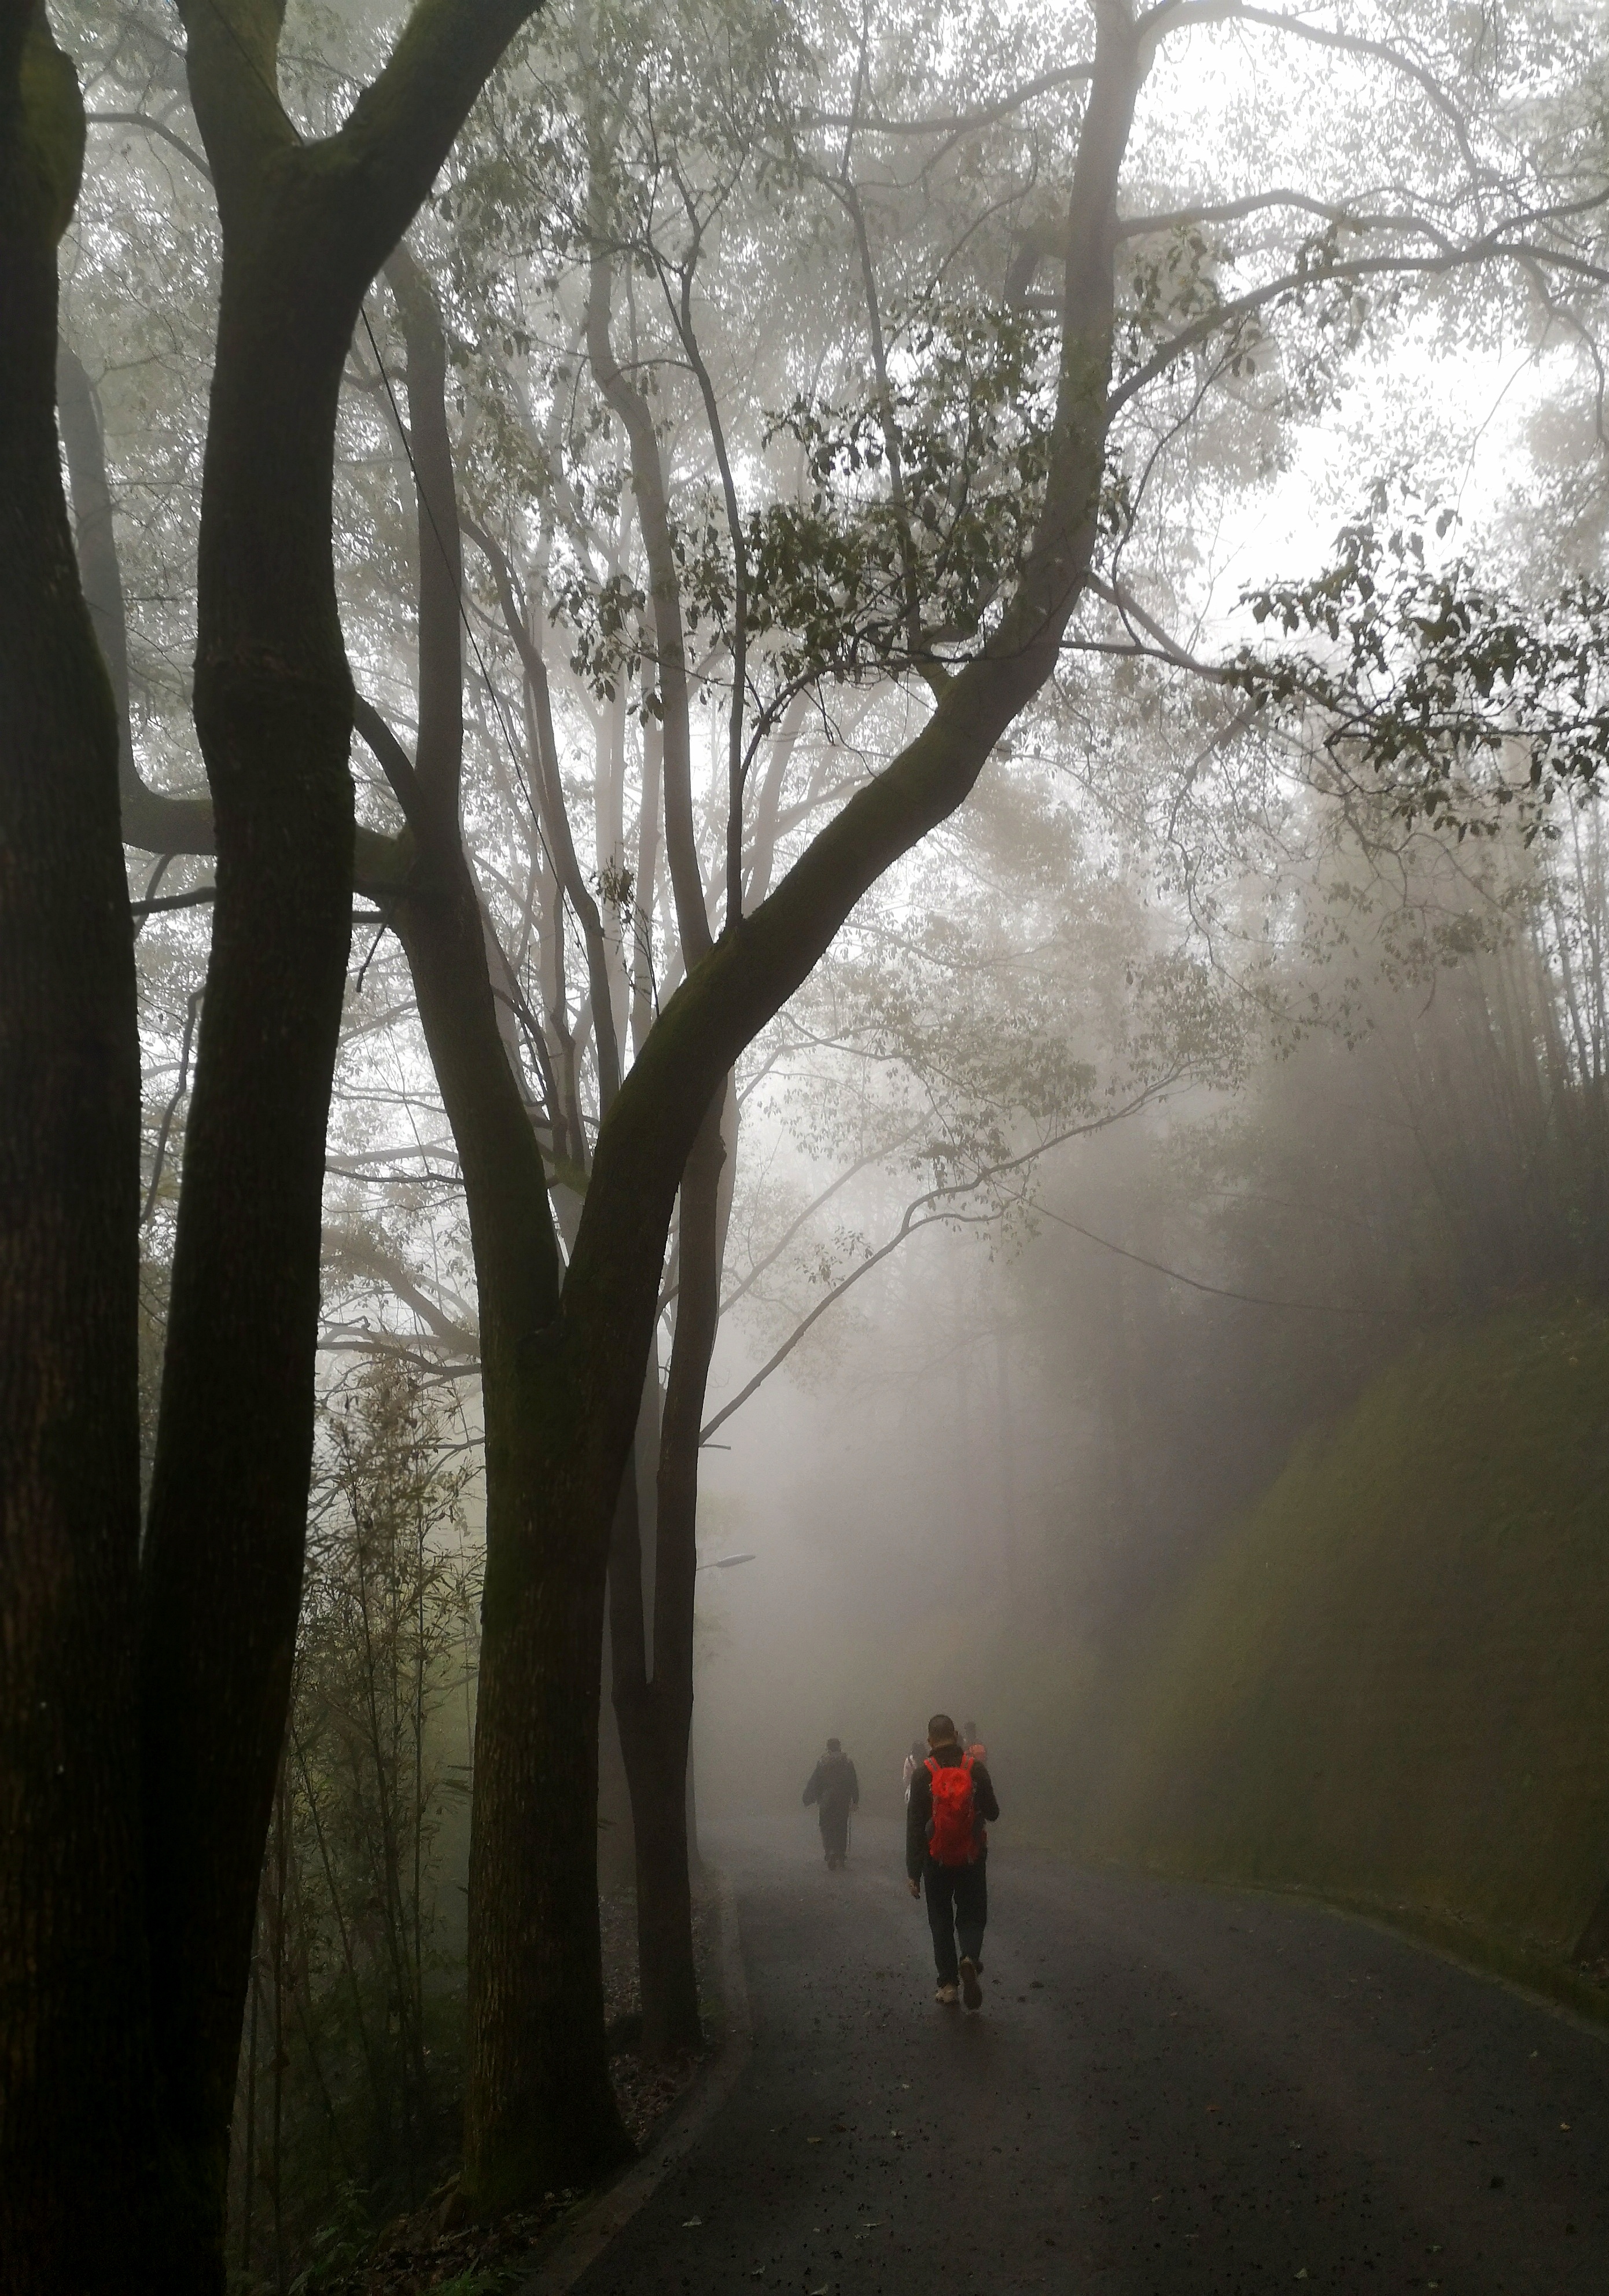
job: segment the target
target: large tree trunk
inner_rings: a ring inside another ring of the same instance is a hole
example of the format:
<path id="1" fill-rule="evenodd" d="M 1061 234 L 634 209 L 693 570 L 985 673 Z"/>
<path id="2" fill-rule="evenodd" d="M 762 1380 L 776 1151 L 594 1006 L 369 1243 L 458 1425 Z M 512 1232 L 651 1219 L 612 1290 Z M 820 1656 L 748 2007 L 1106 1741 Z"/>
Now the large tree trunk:
<path id="1" fill-rule="evenodd" d="M 605 1554 L 595 1488 L 574 1439 L 579 1401 L 566 1382 L 559 1412 L 550 1393 L 532 1394 L 526 1408 L 542 1432 L 495 1560 L 488 1539 L 470 1877 L 472 1901 L 470 2087 L 465 2131 L 465 2193 L 474 2208 L 497 2209 L 559 2185 L 585 2185 L 631 2153 L 607 2079 L 596 1898 L 597 1737 Z M 574 1540 L 556 1534 L 567 1517 L 583 1535 Z"/>
<path id="2" fill-rule="evenodd" d="M 204 2242 L 221 2236 L 227 2134 L 256 1890 L 284 1723 L 299 1608 L 313 1419 L 325 1132 L 350 933 L 354 801 L 347 763 L 352 700 L 330 570 L 329 514 L 333 430 L 345 332 L 324 312 L 310 319 L 283 227 L 268 234 L 274 260 L 226 262 L 203 487 L 195 714 L 215 804 L 218 893 L 176 1239 L 160 1428 L 150 1508 L 143 1606 L 144 1767 L 153 1984 L 168 2123 Z"/>
<path id="3" fill-rule="evenodd" d="M 275 0 L 185 4 L 190 91 L 216 181 L 225 254 L 202 490 L 194 712 L 214 802 L 218 895 L 174 1257 L 167 1355 L 142 1589 L 142 1755 L 152 1988 L 168 2144 L 180 2185 L 186 2254 L 175 2287 L 220 2288 L 228 2133 L 257 1890 L 286 1712 L 300 1598 L 313 1415 L 325 1128 L 349 941 L 354 832 L 348 754 L 353 710 L 330 551 L 333 437 L 342 368 L 367 286 L 423 199 L 474 96 L 532 0 L 419 0 L 384 70 L 330 140 L 307 144 L 281 108 L 275 84 L 281 12 Z"/>
<path id="4" fill-rule="evenodd" d="M 487 2211 L 538 2190 L 588 2183 L 630 2152 L 607 2076 L 596 1885 L 597 1731 L 603 1584 L 552 1537 L 545 1500 L 551 1439 L 543 1340 L 557 1308 L 558 1268 L 540 1152 L 497 1031 L 478 902 L 461 851 L 422 870 L 398 912 L 398 928 L 412 964 L 423 1023 L 463 1162 L 480 1300 L 487 1490 L 487 1560 L 478 1695 L 470 1877 L 471 2074 L 464 2193 L 472 2207 Z M 534 1609 L 563 1658 L 558 1678 L 537 1682 L 521 1661 Z"/>
<path id="5" fill-rule="evenodd" d="M 75 74 L 44 28 L 13 10 L 0 34 L 0 2286 L 37 2296 L 90 2296 L 152 2283 L 149 2198 L 154 2156 L 137 1816 L 132 1639 L 139 1538 L 136 1358 L 139 1076 L 131 924 L 119 832 L 115 705 L 80 589 L 61 480 L 54 412 L 57 241 L 75 201 L 85 130 Z"/>
<path id="6" fill-rule="evenodd" d="M 652 1663 L 646 1651 L 634 1473 L 624 1476 L 611 1570 L 614 1699 L 632 1797 L 644 2050 L 659 2057 L 701 2046 L 702 2037 L 693 1938 L 687 1793 L 688 1750 L 694 1702 L 693 1675 L 699 1443 L 708 1374 L 718 1321 L 724 1083 L 700 1127 L 681 1184 L 677 1321 L 661 1426 L 658 1463 Z"/>
<path id="7" fill-rule="evenodd" d="M 558 1272 L 540 1153 L 498 1035 L 475 892 L 461 853 L 440 873 L 456 890 L 433 899 L 427 872 L 399 909 L 398 925 L 414 972 L 423 1023 L 463 1162 L 480 1300 L 487 1488 L 487 1561 L 478 1696 L 470 1874 L 471 2064 L 464 2194 L 482 2211 L 563 2184 L 583 2185 L 630 2152 L 607 2076 L 596 1885 L 597 1737 L 603 1579 L 552 1533 L 547 1486 L 554 1424 L 543 1341 L 556 1312 Z M 562 1654 L 557 1674 L 538 1680 L 523 1660 L 533 1627 Z"/>

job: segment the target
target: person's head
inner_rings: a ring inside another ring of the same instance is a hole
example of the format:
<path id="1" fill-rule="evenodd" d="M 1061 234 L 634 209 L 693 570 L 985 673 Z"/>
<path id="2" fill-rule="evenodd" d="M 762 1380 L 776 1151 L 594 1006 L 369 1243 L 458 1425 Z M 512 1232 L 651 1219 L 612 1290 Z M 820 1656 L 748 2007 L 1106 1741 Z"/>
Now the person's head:
<path id="1" fill-rule="evenodd" d="M 826 1742 L 826 1751 L 831 1754 L 838 1754 L 841 1752 L 841 1740 L 835 1737 L 829 1737 Z"/>
<path id="2" fill-rule="evenodd" d="M 911 1757 L 919 1761 L 927 1751 L 925 1741 L 919 1737 L 913 1741 L 910 1749 Z"/>
<path id="3" fill-rule="evenodd" d="M 927 1743 L 930 1750 L 937 1751 L 940 1746 L 956 1743 L 956 1731 L 953 1719 L 947 1714 L 941 1712 L 931 1716 L 927 1727 Z"/>

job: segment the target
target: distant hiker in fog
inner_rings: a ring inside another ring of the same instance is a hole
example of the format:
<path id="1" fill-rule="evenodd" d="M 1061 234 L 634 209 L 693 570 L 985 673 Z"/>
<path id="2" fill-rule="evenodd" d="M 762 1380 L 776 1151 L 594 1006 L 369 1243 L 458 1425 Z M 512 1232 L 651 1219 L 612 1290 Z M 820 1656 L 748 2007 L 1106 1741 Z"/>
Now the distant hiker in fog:
<path id="1" fill-rule="evenodd" d="M 858 1782 L 854 1764 L 843 1752 L 839 1739 L 828 1738 L 825 1753 L 818 1761 L 801 1797 L 806 1807 L 817 1806 L 824 1852 L 829 1870 L 841 1869 L 847 1857 L 850 1811 L 858 1806 Z"/>
<path id="2" fill-rule="evenodd" d="M 925 1742 L 921 1737 L 913 1741 L 903 1766 L 902 1783 L 905 1800 L 908 1806 L 914 1775 L 926 1759 L 927 1751 Z"/>
<path id="3" fill-rule="evenodd" d="M 914 1773 L 907 1805 L 907 1883 L 913 1898 L 925 1891 L 939 1983 L 936 1998 L 943 2005 L 955 2005 L 959 1993 L 969 2011 L 981 2007 L 981 1948 L 987 1917 L 987 1823 L 999 1819 L 999 1806 L 986 1767 L 958 1742 L 954 1720 L 940 1712 L 929 1719 L 926 1759 Z"/>

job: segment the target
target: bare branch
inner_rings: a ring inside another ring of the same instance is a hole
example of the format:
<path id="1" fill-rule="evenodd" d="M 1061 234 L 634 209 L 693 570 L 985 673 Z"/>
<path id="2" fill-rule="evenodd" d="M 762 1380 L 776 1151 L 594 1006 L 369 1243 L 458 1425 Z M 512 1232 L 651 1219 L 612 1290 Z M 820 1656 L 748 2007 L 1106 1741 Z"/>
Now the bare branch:
<path id="1" fill-rule="evenodd" d="M 1092 62 L 1082 62 L 1044 72 L 1023 83 L 996 102 L 965 112 L 910 119 L 891 119 L 871 111 L 809 114 L 807 124 L 838 128 L 862 128 L 873 133 L 919 136 L 957 135 L 995 124 L 1041 94 L 1090 80 L 1094 69 Z"/>
<path id="2" fill-rule="evenodd" d="M 1416 82 L 1432 106 L 1449 125 L 1473 181 L 1492 181 L 1492 171 L 1476 160 L 1462 112 L 1429 70 L 1389 44 L 1318 25 L 1290 13 L 1245 4 L 1244 0 L 1164 0 L 1140 21 L 1141 37 L 1149 44 L 1184 30 L 1223 23 L 1241 23 L 1272 30 L 1327 49 L 1378 62 Z"/>
<path id="3" fill-rule="evenodd" d="M 160 120 L 141 111 L 98 111 L 86 113 L 86 125 L 138 128 L 169 145 L 209 184 L 213 182 L 212 171 L 202 156 L 181 135 Z"/>

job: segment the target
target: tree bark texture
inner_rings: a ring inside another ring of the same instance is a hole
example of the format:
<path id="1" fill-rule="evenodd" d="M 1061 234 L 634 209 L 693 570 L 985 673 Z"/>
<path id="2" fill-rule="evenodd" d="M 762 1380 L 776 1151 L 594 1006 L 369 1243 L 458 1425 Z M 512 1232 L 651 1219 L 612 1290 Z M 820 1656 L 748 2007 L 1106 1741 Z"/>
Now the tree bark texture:
<path id="1" fill-rule="evenodd" d="M 661 1430 L 658 1463 L 652 1668 L 646 1652 L 635 1472 L 629 1464 L 622 1482 L 611 1573 L 614 1701 L 632 1797 L 644 2051 L 661 2057 L 702 2045 L 693 1934 L 687 1813 L 687 1766 L 692 1715 L 699 1442 L 708 1374 L 718 1323 L 721 1178 L 726 1157 L 721 1128 L 725 1083 L 700 1127 L 680 1186 L 677 1321 Z"/>
<path id="2" fill-rule="evenodd" d="M 272 0 L 185 5 L 191 94 L 216 182 L 225 252 L 202 488 L 194 713 L 213 800 L 218 892 L 175 1249 L 167 1352 L 142 1590 L 142 1751 L 152 1962 L 164 2110 L 191 2245 L 176 2286 L 220 2288 L 228 2124 L 250 1958 L 251 1921 L 285 1717 L 300 1598 L 313 1416 L 324 1140 L 349 938 L 355 829 L 348 756 L 354 705 L 335 594 L 330 536 L 333 437 L 342 367 L 365 293 L 420 202 L 485 77 L 531 0 L 419 0 L 386 67 L 326 143 L 304 144 L 279 102 L 275 79 L 281 12 Z"/>
<path id="3" fill-rule="evenodd" d="M 61 480 L 55 422 L 56 244 L 76 200 L 85 129 L 75 71 L 51 42 L 42 12 L 10 10 L 0 22 L 0 2285 L 34 2296 L 85 2296 L 149 2284 L 144 2210 L 155 2154 L 138 1841 L 132 1637 L 140 1533 L 136 1365 L 139 1073 L 131 926 L 118 822 L 118 742 L 113 700 L 79 582 Z"/>

